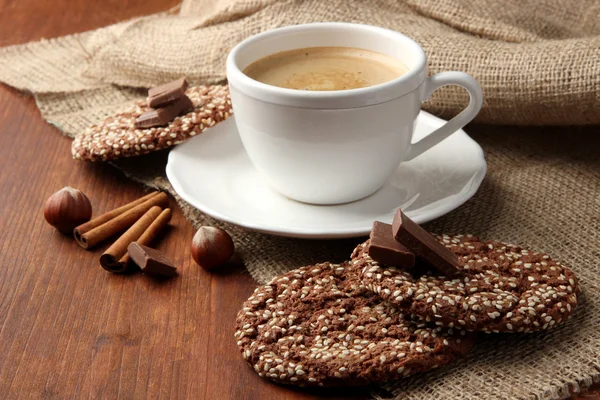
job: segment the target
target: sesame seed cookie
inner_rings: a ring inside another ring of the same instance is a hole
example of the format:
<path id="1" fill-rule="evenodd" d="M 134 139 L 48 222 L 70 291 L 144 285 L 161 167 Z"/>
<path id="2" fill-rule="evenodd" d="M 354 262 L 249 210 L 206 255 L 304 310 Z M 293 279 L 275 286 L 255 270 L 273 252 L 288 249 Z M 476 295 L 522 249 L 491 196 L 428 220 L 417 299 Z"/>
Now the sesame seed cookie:
<path id="1" fill-rule="evenodd" d="M 551 328 L 566 320 L 576 308 L 579 289 L 577 279 L 572 271 L 547 255 L 527 250 L 519 246 L 495 241 L 482 241 L 471 235 L 442 236 L 436 238 L 459 257 L 461 275 L 453 279 L 427 272 L 418 278 L 396 267 L 381 266 L 370 258 L 366 251 L 368 241 L 358 246 L 352 254 L 352 264 L 361 270 L 361 280 L 367 288 L 406 312 L 416 315 L 439 326 L 458 327 L 471 331 L 498 332 L 533 332 Z"/>
<path id="2" fill-rule="evenodd" d="M 219 85 L 211 86 L 195 86 L 187 89 L 186 94 L 194 104 L 194 108 L 189 112 L 177 117 L 171 122 L 164 126 L 141 129 L 135 129 L 135 120 L 145 112 L 151 110 L 146 99 L 138 101 L 125 111 L 109 117 L 100 123 L 89 127 L 82 133 L 76 137 L 72 144 L 72 155 L 76 160 L 103 161 L 144 154 L 171 147 L 201 133 L 208 128 L 229 117 L 232 113 L 231 102 L 227 86 Z"/>
<path id="3" fill-rule="evenodd" d="M 244 358 L 260 376 L 280 383 L 313 386 L 361 385 L 403 377 L 426 371 L 451 362 L 467 352 L 473 344 L 473 336 L 462 330 L 437 327 L 418 321 L 411 321 L 409 316 L 401 313 L 392 305 L 365 289 L 359 279 L 359 271 L 348 263 L 340 264 L 323 263 L 298 269 L 275 278 L 267 285 L 257 288 L 238 314 L 235 338 Z"/>

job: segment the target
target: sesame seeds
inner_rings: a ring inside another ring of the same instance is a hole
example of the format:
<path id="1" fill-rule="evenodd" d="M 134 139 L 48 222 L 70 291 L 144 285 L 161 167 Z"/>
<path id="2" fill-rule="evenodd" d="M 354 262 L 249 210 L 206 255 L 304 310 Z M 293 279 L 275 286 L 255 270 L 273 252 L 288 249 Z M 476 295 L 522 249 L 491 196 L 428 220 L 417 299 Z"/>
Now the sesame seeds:
<path id="1" fill-rule="evenodd" d="M 482 330 L 504 332 L 518 331 L 522 326 L 528 333 L 554 326 L 560 322 L 548 316 L 561 314 L 562 322 L 574 309 L 578 292 L 577 279 L 570 270 L 548 256 L 523 249 L 518 246 L 496 242 L 483 242 L 475 237 L 440 235 L 437 240 L 443 241 L 446 237 L 446 247 L 457 254 L 463 269 L 463 277 L 451 280 L 435 275 L 423 275 L 416 279 L 406 272 L 398 268 L 371 264 L 367 258 L 362 256 L 364 244 L 357 247 L 353 254 L 353 264 L 376 275 L 383 270 L 391 273 L 380 280 L 374 281 L 368 275 L 362 274 L 362 280 L 366 287 L 379 294 L 382 298 L 395 304 L 402 310 L 419 316 L 439 326 L 451 327 L 458 326 L 468 330 Z M 411 300 L 405 303 L 406 296 Z"/>
<path id="2" fill-rule="evenodd" d="M 109 117 L 99 124 L 91 126 L 75 138 L 72 145 L 72 154 L 75 159 L 94 161 L 102 161 L 143 154 L 169 147 L 175 144 L 180 143 L 200 133 L 219 122 L 227 118 L 232 114 L 231 103 L 227 86 L 217 85 L 213 86 L 200 86 L 190 87 L 186 93 L 196 107 L 186 114 L 177 117 L 166 126 L 143 129 L 134 129 L 135 119 L 148 109 L 145 100 L 140 100 L 125 111 Z M 211 109 L 207 104 L 214 104 Z"/>
<path id="3" fill-rule="evenodd" d="M 280 382 L 304 385 L 318 385 L 333 378 L 342 382 L 359 379 L 386 380 L 411 375 L 412 371 L 402 366 L 419 355 L 417 371 L 429 369 L 431 365 L 450 362 L 458 355 L 450 346 L 456 338 L 443 329 L 411 321 L 410 315 L 401 313 L 396 307 L 379 299 L 360 283 L 358 269 L 351 270 L 350 264 L 343 264 L 346 269 L 339 272 L 326 263 L 311 267 L 302 268 L 273 280 L 269 284 L 258 289 L 245 303 L 237 318 L 236 341 L 244 357 L 262 377 Z M 369 372 L 368 378 L 362 377 L 365 369 L 360 366 L 370 360 L 375 361 L 374 371 Z M 429 354 L 435 356 L 428 365 Z M 316 269 L 321 269 L 319 273 L 311 273 Z M 307 295 L 300 301 L 302 294 Z"/>

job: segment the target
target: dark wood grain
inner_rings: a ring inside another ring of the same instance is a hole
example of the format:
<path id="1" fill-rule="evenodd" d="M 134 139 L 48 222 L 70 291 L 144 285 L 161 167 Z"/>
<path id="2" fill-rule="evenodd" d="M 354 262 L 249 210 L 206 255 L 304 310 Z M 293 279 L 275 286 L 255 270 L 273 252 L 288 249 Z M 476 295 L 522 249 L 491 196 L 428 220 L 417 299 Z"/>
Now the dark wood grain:
<path id="1" fill-rule="evenodd" d="M 192 262 L 189 249 L 193 229 L 178 210 L 174 212 L 171 231 L 159 245 L 180 268 L 180 276 L 162 283 L 137 273 L 126 276 L 113 275 L 100 268 L 98 258 L 104 248 L 84 252 L 71 238 L 63 236 L 45 223 L 42 213 L 43 204 L 48 196 L 65 185 L 79 188 L 90 197 L 96 215 L 137 198 L 145 193 L 141 187 L 127 180 L 116 170 L 106 165 L 75 162 L 70 158 L 70 141 L 41 119 L 31 97 L 0 85 L 0 397 L 8 399 L 25 398 L 61 399 L 69 398 L 144 399 L 262 399 L 365 398 L 365 390 L 304 391 L 282 387 L 263 381 L 242 361 L 233 339 L 234 318 L 243 300 L 251 293 L 255 284 L 242 266 L 232 266 L 216 273 L 206 273 Z M 177 5 L 177 0 L 20 0 L 0 0 L 0 46 L 88 30 L 136 16 L 165 10 Z"/>

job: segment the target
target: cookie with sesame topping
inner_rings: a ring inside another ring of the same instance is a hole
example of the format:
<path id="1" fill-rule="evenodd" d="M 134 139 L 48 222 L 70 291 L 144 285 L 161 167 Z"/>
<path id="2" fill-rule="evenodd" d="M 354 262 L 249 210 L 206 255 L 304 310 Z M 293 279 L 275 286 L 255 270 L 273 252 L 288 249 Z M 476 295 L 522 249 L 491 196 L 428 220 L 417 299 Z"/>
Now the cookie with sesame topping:
<path id="1" fill-rule="evenodd" d="M 175 118 L 166 125 L 139 129 L 135 128 L 135 120 L 146 112 L 152 110 L 145 99 L 138 101 L 122 112 L 107 118 L 100 123 L 89 127 L 74 139 L 72 146 L 72 155 L 76 160 L 97 161 L 103 161 L 145 154 L 155 151 L 171 147 L 199 134 L 232 115 L 232 110 L 228 87 L 223 85 L 212 85 L 210 86 L 196 86 L 188 88 L 185 93 L 193 103 L 193 108 L 188 112 Z"/>
<path id="2" fill-rule="evenodd" d="M 473 344 L 473 337 L 464 330 L 436 327 L 420 321 L 412 321 L 409 315 L 403 315 L 397 308 L 365 289 L 359 278 L 359 271 L 349 263 L 339 264 L 323 263 L 298 269 L 275 278 L 268 284 L 256 289 L 243 306 L 237 317 L 235 337 L 243 357 L 261 377 L 281 383 L 309 386 L 361 385 L 404 377 L 448 364 L 466 353 Z"/>
<path id="3" fill-rule="evenodd" d="M 520 246 L 496 241 L 482 241 L 471 235 L 452 236 L 444 235 L 435 237 L 459 258 L 460 276 L 453 279 L 427 272 L 417 277 L 398 268 L 380 265 L 371 259 L 366 251 L 368 241 L 358 246 L 352 254 L 353 266 L 361 269 L 361 280 L 367 288 L 404 311 L 418 316 L 439 326 L 458 327 L 471 331 L 496 332 L 532 332 L 549 329 L 565 321 L 573 312 L 577 304 L 579 289 L 577 278 L 571 270 L 547 255 L 528 250 Z"/>

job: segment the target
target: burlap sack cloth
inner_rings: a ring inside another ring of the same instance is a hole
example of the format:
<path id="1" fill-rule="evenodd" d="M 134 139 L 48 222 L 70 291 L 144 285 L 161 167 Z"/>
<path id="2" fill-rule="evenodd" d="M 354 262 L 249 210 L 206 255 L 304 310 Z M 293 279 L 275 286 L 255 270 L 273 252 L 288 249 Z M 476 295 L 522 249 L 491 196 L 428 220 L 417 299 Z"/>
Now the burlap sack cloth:
<path id="1" fill-rule="evenodd" d="M 309 1 L 246 0 L 185 0 L 178 15 L 166 13 L 132 20 L 99 30 L 0 50 L 0 79 L 10 85 L 33 93 L 44 118 L 72 137 L 143 93 L 134 87 L 151 86 L 186 74 L 193 83 L 220 82 L 224 77 L 224 60 L 229 48 L 248 35 L 279 26 L 314 21 L 343 21 L 360 22 L 392 28 L 410 35 L 426 47 L 431 72 L 454 69 L 470 72 L 483 84 L 486 100 L 478 122 L 527 125 L 544 124 L 600 124 L 600 3 L 593 0 L 403 0 L 321 0 Z M 479 192 L 463 206 L 426 226 L 431 232 L 472 233 L 485 238 L 516 242 L 554 255 L 573 267 L 580 278 L 583 291 L 579 308 L 571 320 L 562 327 L 535 335 L 487 335 L 464 361 L 435 372 L 387 384 L 373 392 L 378 398 L 493 399 L 559 399 L 600 379 L 600 135 L 593 134 L 594 128 L 528 128 L 471 126 L 467 131 L 483 146 L 490 170 Z M 253 278 L 263 283 L 274 275 L 310 262 L 346 259 L 358 240 L 314 241 L 278 238 L 228 226 Z M 133 179 L 175 194 L 164 174 L 166 152 L 115 162 Z M 465 105 L 466 95 L 454 87 L 438 91 L 425 108 L 447 118 Z M 193 225 L 221 224 L 205 216 L 178 198 L 179 205 Z"/>

